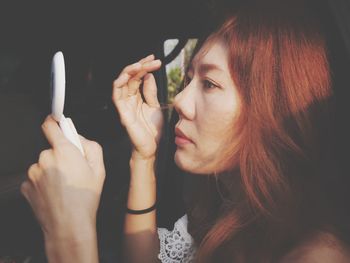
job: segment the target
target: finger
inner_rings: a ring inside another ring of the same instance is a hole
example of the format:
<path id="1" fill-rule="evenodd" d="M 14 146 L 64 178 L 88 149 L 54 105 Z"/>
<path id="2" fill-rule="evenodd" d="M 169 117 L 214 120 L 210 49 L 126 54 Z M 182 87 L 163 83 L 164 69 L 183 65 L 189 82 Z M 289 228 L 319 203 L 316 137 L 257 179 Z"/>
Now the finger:
<path id="1" fill-rule="evenodd" d="M 124 99 L 128 98 L 129 90 L 128 92 L 129 88 L 128 85 L 124 85 L 122 88 L 122 97 L 120 98 Z"/>
<path id="2" fill-rule="evenodd" d="M 153 60 L 151 61 L 147 60 L 142 64 L 138 62 L 129 66 L 127 66 L 113 83 L 113 87 L 115 88 L 119 88 L 123 86 L 132 78 L 140 79 L 144 75 L 149 71 L 153 71 L 159 68 L 161 64 L 161 60 Z"/>
<path id="3" fill-rule="evenodd" d="M 104 174 L 105 169 L 104 167 L 103 156 L 103 152 L 102 148 L 97 142 L 89 140 L 84 137 L 80 135 L 79 136 L 80 140 L 85 153 L 85 157 L 89 164 L 96 174 L 101 175 L 99 174 Z"/>
<path id="4" fill-rule="evenodd" d="M 120 88 L 128 82 L 131 77 L 141 70 L 142 66 L 142 64 L 138 62 L 124 68 L 118 77 L 113 83 L 113 87 L 116 88 Z"/>
<path id="5" fill-rule="evenodd" d="M 114 102 L 117 102 L 119 100 L 124 99 L 128 97 L 129 91 L 128 82 L 130 81 L 131 77 L 131 76 L 126 73 L 122 73 L 120 77 L 113 82 L 113 91 L 112 98 Z M 132 92 L 129 93 L 132 94 Z"/>
<path id="6" fill-rule="evenodd" d="M 122 74 L 127 73 L 125 74 L 131 75 L 135 74 L 139 71 L 142 66 L 142 63 L 138 62 L 135 63 L 130 65 L 129 65 L 124 68 L 121 73 Z"/>
<path id="7" fill-rule="evenodd" d="M 135 78 L 131 79 L 128 83 L 128 86 L 127 95 L 130 96 L 136 95 L 139 90 L 140 86 L 142 82 L 142 80 L 140 79 L 136 79 Z"/>
<path id="8" fill-rule="evenodd" d="M 161 65 L 161 60 L 153 60 L 151 61 L 146 61 L 139 69 L 133 71 L 134 75 L 131 75 L 131 71 L 122 73 L 113 83 L 113 93 L 112 98 L 115 102 L 119 100 L 127 98 L 130 95 L 135 95 L 139 89 L 141 80 L 147 73 L 158 69 Z"/>
<path id="9" fill-rule="evenodd" d="M 46 149 L 41 152 L 38 159 L 38 164 L 40 168 L 46 169 L 52 167 L 54 164 L 54 156 L 53 149 Z"/>
<path id="10" fill-rule="evenodd" d="M 146 75 L 147 73 L 152 72 L 160 68 L 161 64 L 161 62 L 158 58 L 157 60 L 149 61 L 142 64 L 142 69 L 132 78 L 135 79 L 140 79 Z"/>
<path id="11" fill-rule="evenodd" d="M 27 172 L 28 181 L 31 183 L 33 183 L 37 182 L 42 172 L 41 169 L 37 163 L 36 163 L 32 165 L 31 165 Z"/>
<path id="12" fill-rule="evenodd" d="M 149 55 L 146 57 L 140 60 L 139 63 L 143 64 L 143 63 L 154 60 L 155 56 L 152 54 L 150 55 Z"/>
<path id="13" fill-rule="evenodd" d="M 150 72 L 151 72 L 158 69 L 160 67 L 161 63 L 161 61 L 159 60 L 154 60 L 144 63 L 142 66 L 142 70 L 138 72 L 138 73 L 129 80 L 127 85 L 128 87 L 128 95 L 134 95 L 139 91 L 140 85 L 142 82 L 142 78 Z"/>
<path id="14" fill-rule="evenodd" d="M 124 85 L 130 80 L 131 76 L 129 74 L 125 73 L 121 73 L 118 77 L 118 78 L 114 80 L 113 84 L 113 88 L 120 88 Z"/>
<path id="15" fill-rule="evenodd" d="M 157 88 L 155 79 L 153 75 L 154 74 L 148 73 L 144 78 L 143 94 L 146 102 L 149 106 L 154 107 L 159 107 L 160 105 L 157 96 Z"/>
<path id="16" fill-rule="evenodd" d="M 147 73 L 152 72 L 160 68 L 161 64 L 161 62 L 158 58 L 158 60 L 149 61 L 142 64 L 142 66 L 141 70 L 130 79 L 137 80 L 141 80 Z"/>
<path id="17" fill-rule="evenodd" d="M 83 156 L 85 156 L 85 154 L 81 144 L 79 135 L 72 120 L 70 119 L 72 118 L 66 118 L 66 119 L 68 123 L 70 128 L 73 132 L 72 134 L 74 138 L 74 145 L 79 149 Z"/>
<path id="18" fill-rule="evenodd" d="M 114 83 L 116 82 L 114 80 L 113 86 L 112 99 L 114 102 L 118 101 L 122 99 L 122 89 L 121 87 L 117 87 Z M 127 83 L 127 82 L 128 81 L 124 82 Z"/>
<path id="19" fill-rule="evenodd" d="M 22 194 L 31 205 L 30 195 L 31 197 L 32 186 L 30 182 L 26 180 L 20 185 L 20 191 Z"/>
<path id="20" fill-rule="evenodd" d="M 66 137 L 64 135 L 57 122 L 49 115 L 45 120 L 41 127 L 42 127 L 43 132 L 48 141 L 50 145 L 54 148 L 63 143 L 67 143 L 68 141 Z"/>
<path id="21" fill-rule="evenodd" d="M 159 60 L 153 60 L 151 61 L 145 61 L 145 62 L 142 66 L 142 70 L 135 75 L 137 76 L 132 77 L 132 78 L 128 83 L 128 95 L 136 95 L 139 90 L 140 86 L 142 82 L 142 78 L 147 75 L 149 71 L 153 71 L 159 68 L 161 64 L 161 61 Z M 150 56 L 151 59 L 154 56 Z"/>

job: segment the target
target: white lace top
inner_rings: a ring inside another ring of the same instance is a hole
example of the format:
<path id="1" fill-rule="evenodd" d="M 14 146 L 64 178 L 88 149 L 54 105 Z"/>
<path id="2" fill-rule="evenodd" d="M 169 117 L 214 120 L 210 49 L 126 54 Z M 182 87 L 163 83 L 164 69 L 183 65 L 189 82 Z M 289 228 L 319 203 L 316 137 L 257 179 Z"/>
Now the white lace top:
<path id="1" fill-rule="evenodd" d="M 187 230 L 188 220 L 186 215 L 177 220 L 174 225 L 174 230 L 170 231 L 164 228 L 158 228 L 158 234 L 160 242 L 160 252 L 158 256 L 162 263 L 189 263 L 194 261 L 194 256 L 196 249 L 194 245 L 193 239 Z"/>

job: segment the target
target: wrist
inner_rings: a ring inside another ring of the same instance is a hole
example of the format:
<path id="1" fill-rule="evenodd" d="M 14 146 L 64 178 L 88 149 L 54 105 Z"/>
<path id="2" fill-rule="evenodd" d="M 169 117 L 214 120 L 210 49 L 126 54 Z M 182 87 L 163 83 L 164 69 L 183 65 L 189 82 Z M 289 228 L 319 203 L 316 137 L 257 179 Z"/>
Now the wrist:
<path id="1" fill-rule="evenodd" d="M 91 228 L 87 228 L 84 230 L 81 228 L 76 231 L 56 233 L 44 234 L 45 242 L 45 248 L 46 254 L 50 262 L 67 262 L 68 258 L 76 260 L 74 262 L 96 262 L 97 254 L 97 238 L 96 229 Z M 87 257 L 89 260 L 87 261 Z"/>
<path id="2" fill-rule="evenodd" d="M 143 159 L 145 158 L 132 157 L 130 160 L 130 183 L 129 188 L 139 189 L 137 190 L 139 191 L 144 191 L 144 189 L 148 189 L 149 187 L 154 188 L 156 184 L 155 169 L 155 155 L 153 158 L 149 158 Z"/>
<path id="3" fill-rule="evenodd" d="M 96 237 L 96 228 L 94 224 L 82 224 L 70 225 L 66 225 L 61 227 L 56 227 L 51 231 L 43 231 L 45 240 L 45 242 L 54 243 L 75 243 L 77 244 L 84 241 L 92 239 Z"/>
<path id="4" fill-rule="evenodd" d="M 142 189 L 146 187 L 150 187 L 151 185 L 152 189 L 155 184 L 156 186 L 156 178 L 154 170 L 154 161 L 141 161 L 133 162 L 131 159 L 130 164 L 130 182 L 129 187 L 136 187 Z"/>
<path id="5" fill-rule="evenodd" d="M 130 164 L 133 163 L 154 163 L 156 159 L 156 155 L 155 154 L 147 156 L 144 156 L 135 150 L 133 150 L 131 155 Z"/>
<path id="6" fill-rule="evenodd" d="M 132 155 L 129 163 L 132 177 L 138 174 L 143 176 L 142 177 L 150 178 L 146 175 L 151 175 L 151 177 L 154 177 L 154 173 L 156 157 L 155 156 L 151 156 L 147 158 L 140 157 L 137 153 L 133 153 Z"/>

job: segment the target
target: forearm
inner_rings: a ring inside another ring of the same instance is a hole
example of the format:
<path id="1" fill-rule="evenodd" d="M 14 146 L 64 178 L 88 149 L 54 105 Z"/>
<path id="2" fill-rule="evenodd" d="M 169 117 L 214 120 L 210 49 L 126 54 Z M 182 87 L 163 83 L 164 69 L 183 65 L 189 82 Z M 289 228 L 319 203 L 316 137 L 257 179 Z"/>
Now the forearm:
<path id="1" fill-rule="evenodd" d="M 159 249 L 159 242 L 157 234 L 156 217 L 156 212 L 154 209 L 153 211 L 145 214 L 135 215 L 126 213 L 124 230 L 125 234 L 125 257 L 128 262 L 156 262 Z M 133 157 L 130 162 L 130 167 L 131 175 L 127 206 L 129 209 L 136 210 L 142 210 L 150 207 L 154 205 L 156 201 L 156 180 L 154 170 L 154 159 L 148 160 L 133 159 Z"/>
<path id="2" fill-rule="evenodd" d="M 80 234 L 75 233 L 64 235 L 57 235 L 45 236 L 45 245 L 46 255 L 49 263 L 63 263 L 67 262 L 86 263 L 99 263 L 98 254 L 96 229 L 89 229 Z"/>

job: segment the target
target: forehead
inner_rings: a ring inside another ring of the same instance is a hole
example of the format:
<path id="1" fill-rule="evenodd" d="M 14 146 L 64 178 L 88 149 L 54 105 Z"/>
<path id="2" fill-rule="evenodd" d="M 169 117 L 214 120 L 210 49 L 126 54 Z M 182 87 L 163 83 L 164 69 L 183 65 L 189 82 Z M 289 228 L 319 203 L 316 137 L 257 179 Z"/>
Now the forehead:
<path id="1" fill-rule="evenodd" d="M 225 71 L 228 71 L 228 53 L 226 45 L 221 41 L 217 40 L 212 40 L 210 41 L 205 43 L 195 56 L 191 64 L 191 65 L 194 69 L 202 64 L 214 64 L 218 66 Z"/>

